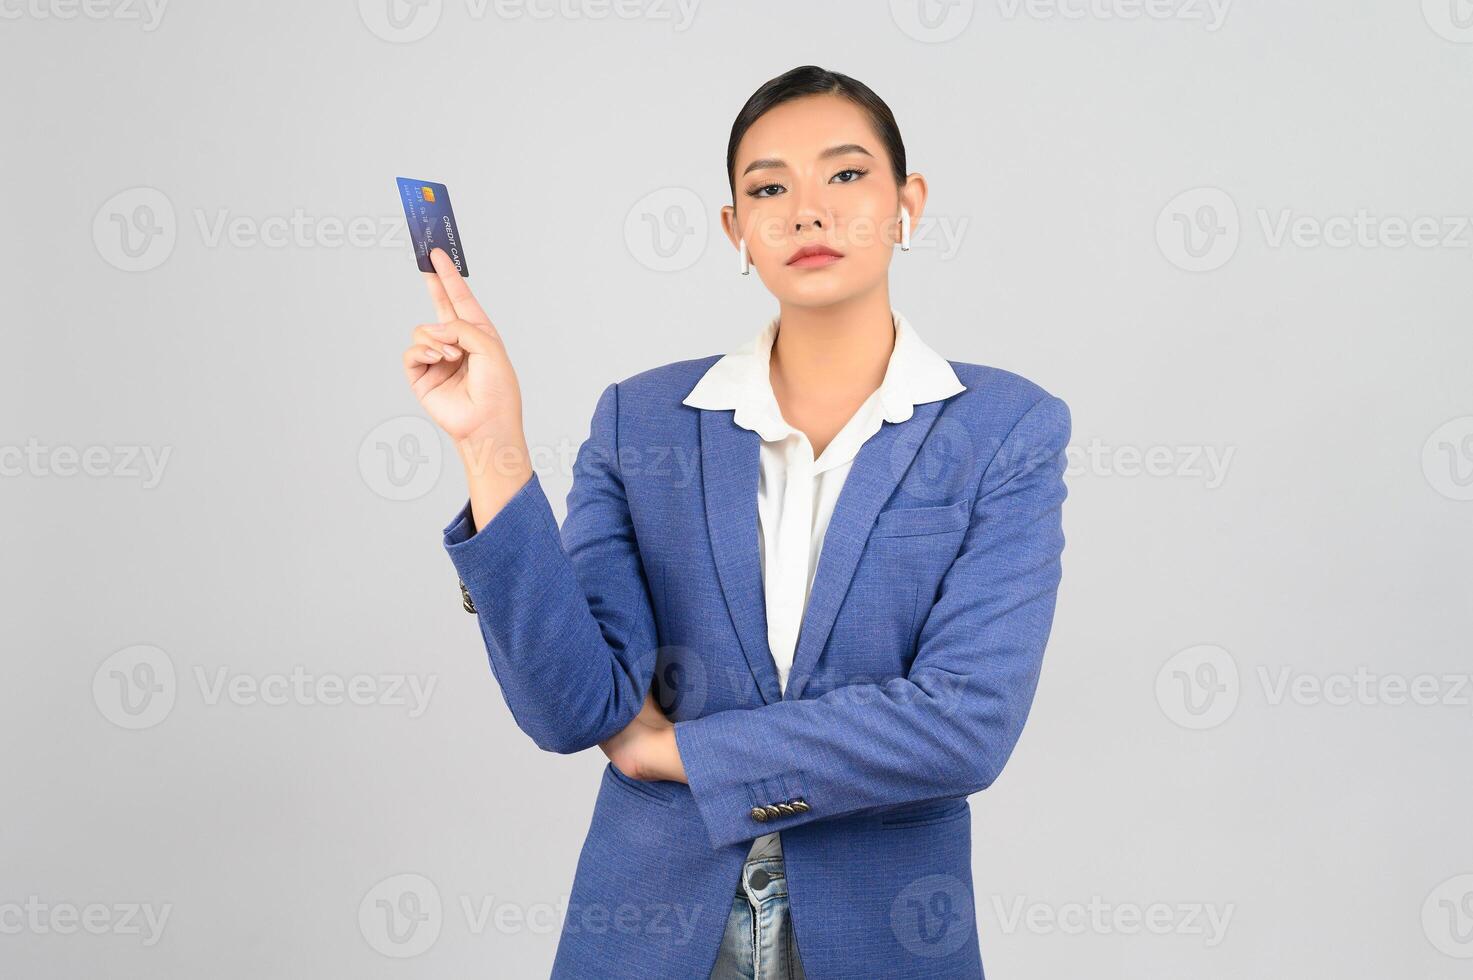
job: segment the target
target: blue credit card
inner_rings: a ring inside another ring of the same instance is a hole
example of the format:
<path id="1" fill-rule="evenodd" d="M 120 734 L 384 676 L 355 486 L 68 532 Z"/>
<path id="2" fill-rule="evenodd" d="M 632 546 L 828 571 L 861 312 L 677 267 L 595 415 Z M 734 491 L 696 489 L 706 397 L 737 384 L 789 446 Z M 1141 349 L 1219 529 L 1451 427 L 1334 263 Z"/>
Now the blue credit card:
<path id="1" fill-rule="evenodd" d="M 445 185 L 435 182 L 398 177 L 397 181 L 419 269 L 424 272 L 435 272 L 430 259 L 430 251 L 437 247 L 443 248 L 448 254 L 463 278 L 469 275 L 461 240 Z"/>

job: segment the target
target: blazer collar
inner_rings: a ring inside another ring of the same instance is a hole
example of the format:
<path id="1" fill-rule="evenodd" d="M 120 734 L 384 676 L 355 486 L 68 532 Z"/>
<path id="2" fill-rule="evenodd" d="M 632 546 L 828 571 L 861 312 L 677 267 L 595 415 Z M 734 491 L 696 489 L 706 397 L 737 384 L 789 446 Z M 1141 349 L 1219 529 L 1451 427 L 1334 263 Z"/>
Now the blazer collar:
<path id="1" fill-rule="evenodd" d="M 707 527 L 719 581 L 746 660 L 766 704 L 785 699 L 767 639 L 764 587 L 760 561 L 757 503 L 762 426 L 771 424 L 761 396 L 773 397 L 766 370 L 776 323 L 775 319 L 750 343 L 715 362 L 683 402 L 700 409 L 701 470 Z M 947 362 L 925 345 L 897 312 L 897 340 L 885 377 L 882 400 L 885 422 L 858 450 L 835 505 L 801 625 L 786 694 L 790 700 L 800 697 L 827 640 L 878 512 L 891 497 L 948 397 L 965 389 Z M 752 426 L 738 425 L 738 413 L 750 419 Z"/>

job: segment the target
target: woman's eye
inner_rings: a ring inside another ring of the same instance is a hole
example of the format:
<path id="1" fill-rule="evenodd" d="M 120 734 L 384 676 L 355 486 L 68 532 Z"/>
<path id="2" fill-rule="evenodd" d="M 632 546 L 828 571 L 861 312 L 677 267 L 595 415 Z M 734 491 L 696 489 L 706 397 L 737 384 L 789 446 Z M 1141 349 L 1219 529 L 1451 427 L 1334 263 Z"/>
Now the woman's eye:
<path id="1" fill-rule="evenodd" d="M 851 183 L 867 174 L 870 170 L 863 168 L 847 168 L 837 173 L 830 182 Z M 749 196 L 756 198 L 765 198 L 775 196 L 786 189 L 780 184 L 771 184 L 753 188 L 747 192 Z"/>

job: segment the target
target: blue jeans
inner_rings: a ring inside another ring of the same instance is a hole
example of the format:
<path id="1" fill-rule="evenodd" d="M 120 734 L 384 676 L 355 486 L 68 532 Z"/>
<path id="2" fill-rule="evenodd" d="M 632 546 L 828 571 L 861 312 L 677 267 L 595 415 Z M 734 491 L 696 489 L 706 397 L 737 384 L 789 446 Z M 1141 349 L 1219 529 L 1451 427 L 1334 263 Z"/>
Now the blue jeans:
<path id="1" fill-rule="evenodd" d="M 720 950 L 710 980 L 803 980 L 804 974 L 792 926 L 783 859 L 779 856 L 748 860 L 743 867 Z"/>

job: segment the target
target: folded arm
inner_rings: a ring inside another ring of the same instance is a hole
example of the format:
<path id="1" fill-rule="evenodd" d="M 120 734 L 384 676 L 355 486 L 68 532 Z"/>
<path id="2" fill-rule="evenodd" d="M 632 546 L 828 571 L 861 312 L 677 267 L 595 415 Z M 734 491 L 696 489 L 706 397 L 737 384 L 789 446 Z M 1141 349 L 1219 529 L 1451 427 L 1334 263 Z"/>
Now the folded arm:
<path id="1" fill-rule="evenodd" d="M 580 446 L 561 532 L 536 474 L 477 532 L 468 503 L 444 531 L 445 547 L 475 608 L 493 672 L 516 723 L 543 749 L 563 753 L 582 751 L 620 731 L 638 714 L 652 678 L 657 640 L 651 603 L 618 463 L 617 444 L 618 385 L 609 385 L 598 399 L 588 439 Z"/>
<path id="2" fill-rule="evenodd" d="M 1065 402 L 1047 395 L 1016 423 L 981 479 L 962 549 L 940 584 L 940 593 L 921 630 L 917 655 L 906 677 L 839 688 L 819 697 L 726 711 L 675 724 L 674 735 L 682 765 L 714 846 L 720 847 L 810 822 L 869 809 L 978 792 L 996 780 L 1022 731 L 1037 684 L 1061 578 L 1063 475 L 1071 419 Z M 795 798 L 807 807 L 758 822 L 752 808 Z"/>

